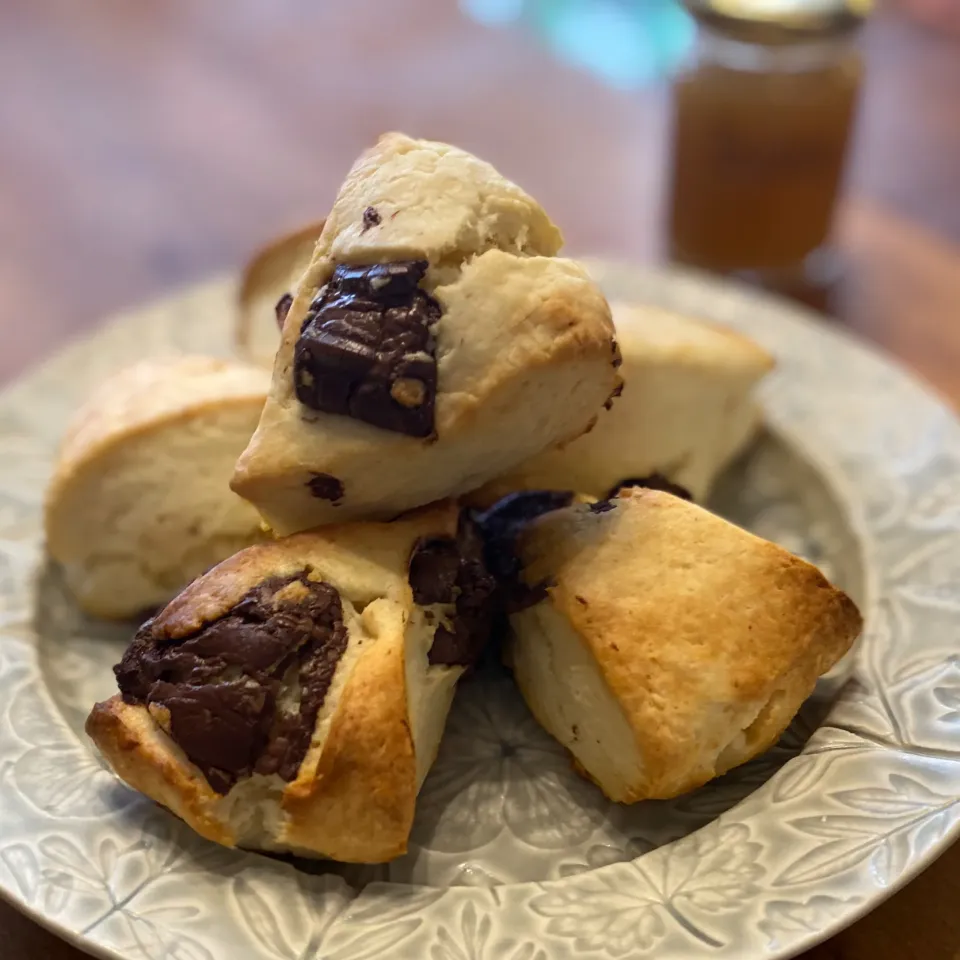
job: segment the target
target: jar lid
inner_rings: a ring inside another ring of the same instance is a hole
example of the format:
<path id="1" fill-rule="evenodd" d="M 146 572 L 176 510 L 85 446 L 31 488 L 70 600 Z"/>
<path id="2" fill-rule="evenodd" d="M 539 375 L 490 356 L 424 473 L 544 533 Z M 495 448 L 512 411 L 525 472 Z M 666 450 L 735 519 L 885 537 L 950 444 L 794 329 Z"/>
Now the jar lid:
<path id="1" fill-rule="evenodd" d="M 805 40 L 847 32 L 857 27 L 870 14 L 874 0 L 684 0 L 687 9 L 700 21 L 711 27 L 742 39 L 771 44 Z"/>

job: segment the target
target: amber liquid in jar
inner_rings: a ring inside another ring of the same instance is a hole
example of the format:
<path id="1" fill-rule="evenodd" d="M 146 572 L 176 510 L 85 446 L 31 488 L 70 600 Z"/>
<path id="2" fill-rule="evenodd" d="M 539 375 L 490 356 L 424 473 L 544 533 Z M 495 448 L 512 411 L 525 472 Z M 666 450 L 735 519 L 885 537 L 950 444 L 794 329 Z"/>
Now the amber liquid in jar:
<path id="1" fill-rule="evenodd" d="M 808 45 L 773 48 L 717 37 L 695 69 L 683 75 L 675 84 L 674 147 L 671 216 L 672 255 L 680 261 L 718 272 L 799 270 L 809 256 L 827 243 L 857 100 L 861 70 L 860 59 L 850 43 Z"/>

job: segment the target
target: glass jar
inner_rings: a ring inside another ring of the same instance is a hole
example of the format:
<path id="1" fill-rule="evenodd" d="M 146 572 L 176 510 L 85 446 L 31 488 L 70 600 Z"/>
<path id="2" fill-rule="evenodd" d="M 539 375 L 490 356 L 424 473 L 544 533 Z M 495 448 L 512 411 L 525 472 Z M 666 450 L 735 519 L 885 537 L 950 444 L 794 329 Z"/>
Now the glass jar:
<path id="1" fill-rule="evenodd" d="M 825 6 L 825 0 L 816 0 L 816 13 L 811 15 L 811 0 L 781 0 L 777 2 L 741 2 L 741 8 L 720 8 L 714 3 L 689 4 L 700 28 L 696 56 L 674 85 L 673 162 L 670 208 L 670 248 L 675 260 L 717 272 L 739 274 L 780 289 L 829 262 L 829 236 L 860 87 L 862 63 L 853 39 L 860 17 L 847 6 Z M 766 6 L 772 15 L 759 17 Z"/>

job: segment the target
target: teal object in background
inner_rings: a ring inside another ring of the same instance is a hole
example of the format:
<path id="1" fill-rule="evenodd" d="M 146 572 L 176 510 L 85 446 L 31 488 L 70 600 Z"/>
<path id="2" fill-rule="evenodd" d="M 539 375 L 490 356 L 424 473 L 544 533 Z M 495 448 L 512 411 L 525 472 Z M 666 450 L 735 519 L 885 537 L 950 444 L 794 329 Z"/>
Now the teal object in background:
<path id="1" fill-rule="evenodd" d="M 692 48 L 696 31 L 693 19 L 677 0 L 461 0 L 461 6 L 468 15 L 487 25 L 527 25 L 562 59 L 597 76 L 612 87 L 630 89 L 651 83 L 674 72 Z"/>

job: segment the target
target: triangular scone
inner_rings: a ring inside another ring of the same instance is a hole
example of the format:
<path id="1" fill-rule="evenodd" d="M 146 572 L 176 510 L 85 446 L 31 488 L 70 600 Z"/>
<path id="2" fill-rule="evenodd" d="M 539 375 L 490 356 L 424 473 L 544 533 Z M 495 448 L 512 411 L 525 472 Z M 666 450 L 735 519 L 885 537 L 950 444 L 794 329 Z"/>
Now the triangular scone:
<path id="1" fill-rule="evenodd" d="M 609 410 L 601 412 L 593 429 L 586 435 L 560 447 L 547 450 L 490 483 L 473 497 L 477 502 L 490 504 L 511 491 L 526 489 L 570 489 L 602 498 L 625 480 L 661 476 L 686 489 L 698 501 L 705 499 L 718 472 L 745 446 L 760 424 L 760 412 L 751 391 L 774 364 L 769 354 L 752 341 L 736 332 L 652 306 L 615 303 L 611 305 L 622 359 L 623 392 Z"/>
<path id="2" fill-rule="evenodd" d="M 511 618 L 512 636 L 507 655 L 523 695 L 538 721 L 574 755 L 578 765 L 612 800 L 624 802 L 672 797 L 697 787 L 769 748 L 779 737 L 824 672 L 846 653 L 862 627 L 856 605 L 810 564 L 691 503 L 661 491 L 632 489 L 613 499 L 552 510 L 525 526 L 513 544 L 524 594 Z"/>
<path id="3" fill-rule="evenodd" d="M 253 366 L 200 356 L 180 356 L 141 362 L 108 379 L 77 413 L 64 438 L 46 498 L 45 529 L 48 553 L 63 566 L 66 581 L 80 606 L 92 615 L 121 618 L 133 616 L 166 602 L 195 577 L 238 550 L 262 538 L 262 524 L 256 511 L 228 488 L 233 466 L 256 427 L 269 385 L 268 373 Z"/>
<path id="4" fill-rule="evenodd" d="M 293 852 L 354 862 L 382 862 L 405 852 L 418 791 L 435 757 L 458 679 L 478 655 L 488 633 L 493 581 L 485 570 L 471 522 L 449 501 L 389 524 L 363 523 L 331 527 L 248 548 L 201 577 L 140 630 L 116 670 L 121 694 L 93 708 L 86 729 L 117 773 L 129 784 L 173 811 L 204 837 L 229 846 Z"/>
<path id="5" fill-rule="evenodd" d="M 256 505 L 275 532 L 281 535 L 327 523 L 360 517 L 389 518 L 406 509 L 479 486 L 542 449 L 583 433 L 619 384 L 619 361 L 608 304 L 580 265 L 555 257 L 562 237 L 536 202 L 486 164 L 454 147 L 390 134 L 359 159 L 342 187 L 287 314 L 270 394 L 257 431 L 237 466 L 232 488 Z"/>

